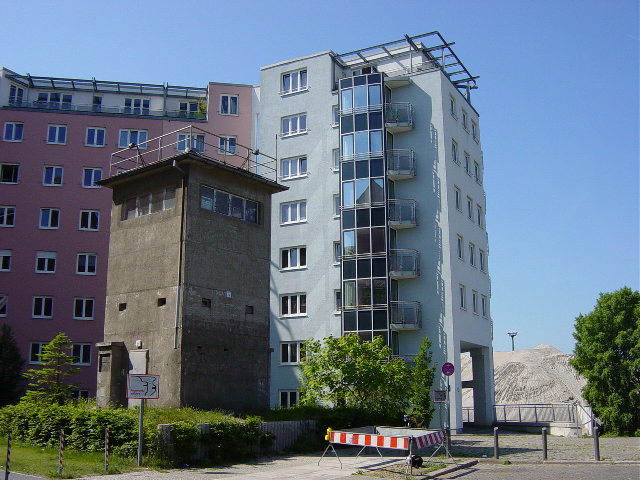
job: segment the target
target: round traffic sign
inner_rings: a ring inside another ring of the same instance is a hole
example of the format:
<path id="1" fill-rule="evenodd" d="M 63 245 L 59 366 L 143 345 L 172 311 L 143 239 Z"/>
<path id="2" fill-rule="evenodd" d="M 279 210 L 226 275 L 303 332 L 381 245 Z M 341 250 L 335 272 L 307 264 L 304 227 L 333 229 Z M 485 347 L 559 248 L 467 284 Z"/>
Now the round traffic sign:
<path id="1" fill-rule="evenodd" d="M 454 365 L 449 362 L 447 362 L 443 364 L 441 369 L 443 374 L 446 376 L 450 376 L 454 373 L 455 369 Z"/>

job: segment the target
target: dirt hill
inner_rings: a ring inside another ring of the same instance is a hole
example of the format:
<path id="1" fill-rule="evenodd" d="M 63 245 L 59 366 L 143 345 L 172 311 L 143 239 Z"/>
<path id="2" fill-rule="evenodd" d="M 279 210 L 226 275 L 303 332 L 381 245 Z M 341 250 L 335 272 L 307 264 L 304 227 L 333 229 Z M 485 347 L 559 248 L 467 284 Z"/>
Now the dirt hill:
<path id="1" fill-rule="evenodd" d="M 540 345 L 532 349 L 504 352 L 494 352 L 495 404 L 514 403 L 554 403 L 568 401 L 584 401 L 581 395 L 581 389 L 587 383 L 568 363 L 571 355 L 566 354 L 549 345 Z M 468 380 L 472 379 L 471 366 L 471 360 L 469 356 L 462 356 L 462 380 Z M 469 406 L 473 405 L 472 393 L 470 389 L 464 389 L 463 394 L 463 406 Z"/>

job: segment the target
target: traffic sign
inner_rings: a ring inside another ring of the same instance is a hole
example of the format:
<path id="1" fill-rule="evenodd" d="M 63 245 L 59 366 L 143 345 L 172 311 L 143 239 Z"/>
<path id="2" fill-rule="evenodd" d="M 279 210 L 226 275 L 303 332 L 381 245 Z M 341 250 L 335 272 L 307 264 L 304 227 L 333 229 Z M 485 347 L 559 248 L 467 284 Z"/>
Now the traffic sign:
<path id="1" fill-rule="evenodd" d="M 433 393 L 433 402 L 436 403 L 443 403 L 447 402 L 448 398 L 446 390 L 434 390 Z"/>
<path id="2" fill-rule="evenodd" d="M 128 383 L 127 398 L 134 399 L 159 399 L 159 375 L 137 374 L 128 374 Z"/>
<path id="3" fill-rule="evenodd" d="M 446 376 L 450 376 L 455 372 L 455 368 L 453 364 L 449 362 L 445 362 L 442 366 L 441 370 L 444 375 Z"/>

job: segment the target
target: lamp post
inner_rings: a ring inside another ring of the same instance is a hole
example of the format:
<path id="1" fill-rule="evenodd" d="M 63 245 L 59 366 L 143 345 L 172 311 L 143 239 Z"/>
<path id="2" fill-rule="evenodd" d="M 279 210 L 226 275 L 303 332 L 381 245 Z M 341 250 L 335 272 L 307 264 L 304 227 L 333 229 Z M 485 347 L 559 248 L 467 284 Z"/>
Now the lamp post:
<path id="1" fill-rule="evenodd" d="M 512 349 L 513 352 L 514 350 L 514 338 L 517 334 L 519 332 L 515 331 L 511 331 L 506 333 L 511 337 Z"/>

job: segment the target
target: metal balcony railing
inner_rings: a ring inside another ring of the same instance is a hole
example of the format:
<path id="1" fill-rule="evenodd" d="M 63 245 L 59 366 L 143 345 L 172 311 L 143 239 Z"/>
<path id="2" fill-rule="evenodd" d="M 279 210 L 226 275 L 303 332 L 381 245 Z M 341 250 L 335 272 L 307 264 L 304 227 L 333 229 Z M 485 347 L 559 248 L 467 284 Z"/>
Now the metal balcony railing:
<path id="1" fill-rule="evenodd" d="M 391 149 L 386 151 L 387 171 L 388 177 L 393 180 L 397 180 L 414 177 L 416 172 L 415 169 L 415 154 L 413 150 L 409 149 Z"/>
<path id="2" fill-rule="evenodd" d="M 413 108 L 411 103 L 390 103 L 385 105 L 385 125 L 387 129 L 393 132 L 399 132 L 408 130 L 413 127 Z"/>
<path id="3" fill-rule="evenodd" d="M 417 278 L 420 274 L 420 256 L 418 251 L 411 249 L 390 249 L 389 264 L 389 274 L 391 278 L 402 279 Z"/>
<path id="4" fill-rule="evenodd" d="M 421 305 L 419 302 L 411 301 L 391 301 L 391 319 L 390 326 L 392 330 L 419 330 L 422 326 L 421 309 Z"/>
<path id="5" fill-rule="evenodd" d="M 575 405 L 572 403 L 551 403 L 547 404 L 498 404 L 494 405 L 495 417 L 497 422 L 506 423 L 529 423 L 552 422 L 560 422 L 575 423 Z"/>
<path id="6" fill-rule="evenodd" d="M 416 208 L 417 202 L 412 199 L 390 199 L 388 202 L 388 223 L 391 228 L 398 229 L 412 228 L 417 226 Z"/>
<path id="7" fill-rule="evenodd" d="M 77 104 L 66 102 L 26 101 L 14 101 L 9 103 L 9 107 L 18 108 L 48 110 L 68 112 L 88 112 L 105 114 L 110 115 L 128 115 L 158 117 L 162 117 L 181 118 L 195 120 L 205 120 L 207 115 L 206 112 L 177 110 L 154 110 L 147 108 L 126 106 L 109 106 L 99 105 Z"/>

